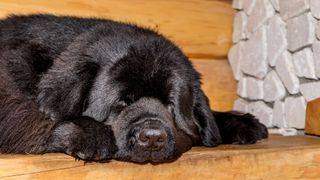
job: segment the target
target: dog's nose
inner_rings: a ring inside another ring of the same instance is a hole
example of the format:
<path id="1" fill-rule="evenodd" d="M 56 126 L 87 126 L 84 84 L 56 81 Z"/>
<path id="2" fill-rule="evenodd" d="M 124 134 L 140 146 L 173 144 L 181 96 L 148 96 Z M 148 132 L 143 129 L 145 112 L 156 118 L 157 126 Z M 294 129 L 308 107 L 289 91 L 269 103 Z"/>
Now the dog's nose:
<path id="1" fill-rule="evenodd" d="M 154 150 L 158 150 L 162 148 L 165 144 L 167 140 L 167 133 L 162 129 L 148 128 L 146 129 L 142 129 L 138 135 L 137 139 L 140 146 L 146 148 Z"/>

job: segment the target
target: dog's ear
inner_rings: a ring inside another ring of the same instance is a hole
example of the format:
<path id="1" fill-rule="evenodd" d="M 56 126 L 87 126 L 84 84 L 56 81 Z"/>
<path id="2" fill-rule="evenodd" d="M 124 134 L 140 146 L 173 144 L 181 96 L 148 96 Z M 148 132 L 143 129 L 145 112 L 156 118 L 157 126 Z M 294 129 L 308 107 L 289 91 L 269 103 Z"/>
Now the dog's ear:
<path id="1" fill-rule="evenodd" d="M 219 129 L 211 110 L 209 107 L 208 99 L 201 89 L 198 89 L 198 90 L 194 92 L 194 107 L 193 111 L 196 125 L 198 126 L 199 133 L 201 138 L 202 144 L 210 147 L 218 145 L 222 143 L 222 139 L 220 134 Z"/>

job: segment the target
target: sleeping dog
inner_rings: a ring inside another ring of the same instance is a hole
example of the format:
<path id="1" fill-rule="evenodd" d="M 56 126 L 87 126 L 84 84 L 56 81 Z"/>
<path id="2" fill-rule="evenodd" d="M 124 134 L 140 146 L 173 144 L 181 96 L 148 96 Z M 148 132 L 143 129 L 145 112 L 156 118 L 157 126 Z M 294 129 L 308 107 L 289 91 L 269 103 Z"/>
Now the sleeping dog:
<path id="1" fill-rule="evenodd" d="M 157 32 L 131 24 L 99 19 L 89 19 L 73 17 L 60 17 L 49 15 L 32 15 L 28 16 L 12 16 L 0 21 L 0 149 L 0 153 L 24 153 L 39 154 L 53 152 L 63 152 L 84 160 L 99 160 L 114 159 L 137 162 L 162 162 L 174 160 L 193 146 L 202 146 L 213 147 L 223 143 L 250 144 L 267 137 L 267 128 L 251 115 L 238 112 L 217 112 L 210 110 L 207 98 L 200 86 L 200 77 L 188 59 L 177 46 Z"/>

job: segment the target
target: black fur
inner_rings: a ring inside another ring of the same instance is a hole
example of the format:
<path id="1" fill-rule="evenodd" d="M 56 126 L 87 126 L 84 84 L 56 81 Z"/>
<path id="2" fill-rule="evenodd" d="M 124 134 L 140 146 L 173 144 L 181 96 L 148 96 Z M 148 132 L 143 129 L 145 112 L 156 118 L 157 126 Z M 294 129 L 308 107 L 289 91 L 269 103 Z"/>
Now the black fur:
<path id="1" fill-rule="evenodd" d="M 200 86 L 200 77 L 186 56 L 171 42 L 156 32 L 135 25 L 99 19 L 88 19 L 72 17 L 59 17 L 48 15 L 33 15 L 29 16 L 12 16 L 0 21 L 0 153 L 33 153 L 64 152 L 81 159 L 90 160 L 103 160 L 111 158 L 139 162 L 160 162 L 174 160 L 193 146 L 200 145 L 211 147 L 224 143 L 235 143 L 242 144 L 253 143 L 267 136 L 266 128 L 251 115 L 231 112 L 224 113 L 214 112 L 209 109 L 208 101 Z M 145 143 L 146 134 L 140 135 L 147 132 L 148 139 Z"/>

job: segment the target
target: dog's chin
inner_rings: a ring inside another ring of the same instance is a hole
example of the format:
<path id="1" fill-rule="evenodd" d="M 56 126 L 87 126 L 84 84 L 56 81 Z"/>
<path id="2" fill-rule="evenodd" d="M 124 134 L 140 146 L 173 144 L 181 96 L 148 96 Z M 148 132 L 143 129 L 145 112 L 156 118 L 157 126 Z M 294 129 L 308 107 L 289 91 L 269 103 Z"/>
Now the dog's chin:
<path id="1" fill-rule="evenodd" d="M 157 151 L 151 152 L 153 151 L 132 152 L 131 153 L 127 151 L 126 152 L 119 150 L 114 156 L 113 158 L 117 160 L 124 161 L 128 161 L 136 163 L 150 163 L 155 164 L 159 163 L 170 162 L 175 160 L 179 158 L 183 153 L 178 150 L 173 150 L 170 152 L 161 151 Z"/>

